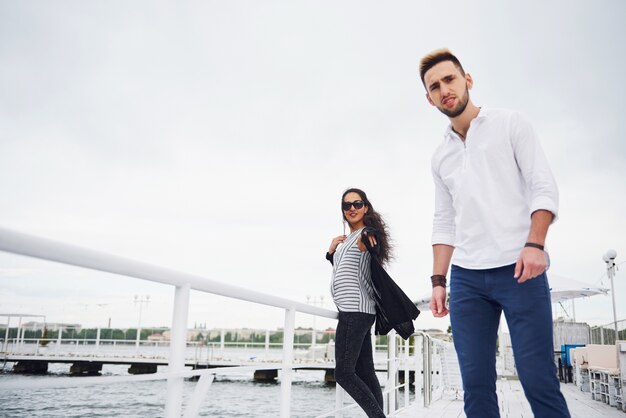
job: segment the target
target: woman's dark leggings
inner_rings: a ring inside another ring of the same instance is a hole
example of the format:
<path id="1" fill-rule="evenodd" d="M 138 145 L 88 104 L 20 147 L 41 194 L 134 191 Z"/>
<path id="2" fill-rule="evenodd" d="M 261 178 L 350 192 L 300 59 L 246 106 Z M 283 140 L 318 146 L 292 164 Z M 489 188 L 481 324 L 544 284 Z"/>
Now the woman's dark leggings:
<path id="1" fill-rule="evenodd" d="M 335 358 L 336 362 L 335 375 L 336 382 L 348 393 L 365 412 L 367 416 L 376 418 L 385 417 L 383 410 L 383 397 L 380 385 L 374 369 L 371 339 L 371 328 L 375 319 L 375 315 L 357 312 L 339 312 L 339 317 L 336 334 L 335 351 Z"/>

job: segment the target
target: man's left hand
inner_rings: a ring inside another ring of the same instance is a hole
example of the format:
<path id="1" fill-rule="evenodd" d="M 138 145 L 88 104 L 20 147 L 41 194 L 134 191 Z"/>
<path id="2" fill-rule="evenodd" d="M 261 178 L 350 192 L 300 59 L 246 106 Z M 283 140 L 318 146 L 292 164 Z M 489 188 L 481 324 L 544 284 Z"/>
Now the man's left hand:
<path id="1" fill-rule="evenodd" d="M 543 250 L 531 247 L 524 247 L 517 261 L 515 268 L 514 278 L 517 278 L 518 283 L 522 283 L 528 280 L 538 276 L 543 273 L 544 273 L 547 267 L 547 259 Z"/>

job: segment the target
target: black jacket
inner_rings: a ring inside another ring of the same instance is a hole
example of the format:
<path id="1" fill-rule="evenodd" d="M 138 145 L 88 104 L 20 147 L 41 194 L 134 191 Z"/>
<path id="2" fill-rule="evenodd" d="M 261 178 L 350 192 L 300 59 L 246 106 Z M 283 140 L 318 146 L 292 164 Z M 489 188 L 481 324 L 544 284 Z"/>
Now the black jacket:
<path id="1" fill-rule="evenodd" d="M 416 306 L 395 282 L 391 278 L 378 261 L 377 256 L 379 249 L 378 245 L 372 247 L 366 235 L 377 235 L 376 229 L 367 226 L 362 232 L 362 241 L 368 251 L 371 255 L 371 276 L 376 306 L 376 315 L 375 334 L 380 335 L 387 335 L 391 329 L 395 329 L 400 336 L 405 339 L 409 338 L 413 333 L 415 329 L 412 321 L 417 318 L 420 312 Z M 327 253 L 326 258 L 333 264 L 333 256 Z"/>

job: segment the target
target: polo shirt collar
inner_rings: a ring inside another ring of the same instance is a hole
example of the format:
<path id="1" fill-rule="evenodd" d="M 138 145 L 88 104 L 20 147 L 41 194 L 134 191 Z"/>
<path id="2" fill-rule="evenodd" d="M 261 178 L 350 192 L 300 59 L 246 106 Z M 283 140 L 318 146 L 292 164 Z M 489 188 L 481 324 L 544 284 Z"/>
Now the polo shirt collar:
<path id="1" fill-rule="evenodd" d="M 485 119 L 489 117 L 491 112 L 488 108 L 482 107 L 480 107 L 480 111 L 478 115 L 472 120 L 475 121 L 479 121 Z M 449 139 L 453 139 L 459 137 L 457 133 L 452 129 L 452 124 L 450 123 L 447 127 L 445 133 L 445 137 Z"/>

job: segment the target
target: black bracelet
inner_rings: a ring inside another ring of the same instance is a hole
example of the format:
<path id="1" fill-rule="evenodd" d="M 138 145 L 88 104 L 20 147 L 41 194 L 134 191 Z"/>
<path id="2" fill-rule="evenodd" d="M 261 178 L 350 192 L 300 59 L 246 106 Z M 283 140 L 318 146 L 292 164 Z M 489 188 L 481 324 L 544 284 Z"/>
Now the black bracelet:
<path id="1" fill-rule="evenodd" d="M 544 246 L 542 245 L 530 242 L 526 242 L 524 246 L 525 247 L 529 247 L 538 249 L 544 251 Z"/>
<path id="2" fill-rule="evenodd" d="M 431 278 L 432 287 L 441 286 L 442 286 L 445 290 L 447 281 L 445 276 L 443 275 L 432 275 Z"/>

